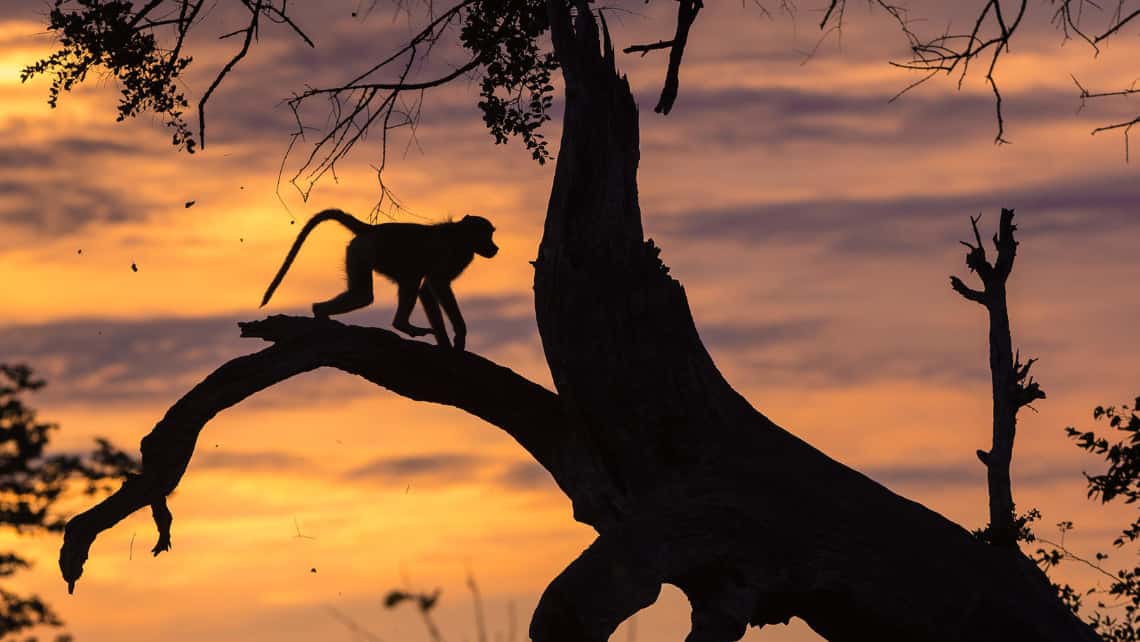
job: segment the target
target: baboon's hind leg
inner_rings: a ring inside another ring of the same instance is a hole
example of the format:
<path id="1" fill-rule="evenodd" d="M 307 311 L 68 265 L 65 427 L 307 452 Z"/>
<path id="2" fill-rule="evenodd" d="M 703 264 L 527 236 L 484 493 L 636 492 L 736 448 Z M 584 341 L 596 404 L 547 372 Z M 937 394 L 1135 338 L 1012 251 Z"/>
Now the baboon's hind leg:
<path id="1" fill-rule="evenodd" d="M 397 282 L 398 290 L 397 310 L 392 325 L 398 330 L 412 337 L 419 337 L 432 333 L 432 329 L 416 326 L 410 323 L 410 316 L 417 299 L 422 279 L 418 278 L 409 278 Z"/>
<path id="2" fill-rule="evenodd" d="M 347 290 L 328 301 L 314 303 L 312 307 L 314 316 L 318 318 L 327 318 L 332 315 L 345 313 L 368 305 L 373 301 L 373 286 L 370 250 L 358 236 L 350 242 L 346 250 L 345 266 L 347 279 Z"/>

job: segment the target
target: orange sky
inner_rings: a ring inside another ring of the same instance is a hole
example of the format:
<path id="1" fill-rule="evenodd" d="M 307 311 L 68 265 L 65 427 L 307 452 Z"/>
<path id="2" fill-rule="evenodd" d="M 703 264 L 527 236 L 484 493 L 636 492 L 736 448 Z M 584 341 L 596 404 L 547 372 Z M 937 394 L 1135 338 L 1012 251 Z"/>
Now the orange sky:
<path id="1" fill-rule="evenodd" d="M 988 447 L 989 407 L 984 311 L 952 294 L 946 277 L 966 274 L 961 245 L 975 213 L 990 231 L 1001 206 L 1017 208 L 1021 245 L 1010 292 L 1015 344 L 1040 361 L 1033 370 L 1050 397 L 1022 416 L 1013 469 L 1017 505 L 1042 509 L 1046 535 L 1063 518 L 1078 525 L 1066 542 L 1091 555 L 1132 513 L 1086 502 L 1080 471 L 1100 469 L 1063 438 L 1065 425 L 1089 426 L 1094 405 L 1126 402 L 1140 392 L 1135 320 L 1140 314 L 1140 182 L 1119 134 L 1088 135 L 1094 126 L 1137 113 L 1136 100 L 1079 106 L 1070 72 L 1091 88 L 1109 89 L 1132 80 L 1140 47 L 1129 33 L 1096 59 L 1078 42 L 1061 47 L 1042 4 L 1000 70 L 1011 145 L 995 147 L 992 98 L 973 75 L 959 91 L 942 78 L 888 105 L 912 77 L 885 64 L 905 54 L 902 40 L 883 16 L 852 8 L 840 47 L 831 40 L 802 65 L 817 36 L 814 13 L 767 19 L 754 6 L 711 2 L 694 28 L 675 112 L 665 119 L 651 112 L 663 73 L 662 55 L 620 58 L 643 108 L 640 196 L 646 229 L 687 291 L 701 334 L 722 371 L 763 413 L 836 458 L 971 529 L 985 522 L 984 475 L 972 452 Z M 439 619 L 450 640 L 474 638 L 464 578 L 470 568 L 484 592 L 492 631 L 507 632 L 510 603 L 524 632 L 539 591 L 593 539 L 550 480 L 502 432 L 454 409 L 414 403 L 332 370 L 297 377 L 220 415 L 204 431 L 199 452 L 174 497 L 174 552 L 152 560 L 153 527 L 142 513 L 100 536 L 75 595 L 68 598 L 54 562 L 59 539 L 0 536 L 0 550 L 16 548 L 39 563 L 10 583 L 14 590 L 39 592 L 56 607 L 80 640 L 358 640 L 336 614 L 345 614 L 385 641 L 426 639 L 412 612 L 384 611 L 379 602 L 389 588 L 445 589 Z M 371 170 L 376 140 L 350 158 L 306 203 L 274 184 L 291 125 L 281 100 L 307 83 L 334 82 L 385 51 L 406 28 L 378 14 L 352 19 L 353 1 L 329 3 L 306 21 L 319 47 L 301 51 L 285 31 L 271 29 L 211 102 L 211 145 L 194 157 L 176 153 L 157 119 L 114 123 L 115 86 L 96 77 L 49 111 L 46 81 L 19 84 L 18 70 L 49 50 L 40 1 L 20 1 L 0 7 L 0 276 L 5 284 L 6 316 L 0 322 L 0 361 L 27 361 L 50 381 L 31 404 L 61 425 L 57 446 L 78 449 L 100 434 L 131 447 L 178 397 L 215 366 L 264 344 L 237 338 L 236 321 L 261 317 L 259 298 L 299 228 L 290 221 L 332 205 L 364 215 L 377 195 Z M 434 220 L 476 211 L 494 220 L 502 252 L 491 261 L 478 259 L 455 287 L 470 328 L 468 348 L 550 386 L 534 325 L 529 264 L 538 242 L 553 166 L 537 166 L 519 143 L 496 147 L 480 122 L 474 86 L 462 84 L 430 95 L 415 146 L 397 138 L 387 179 L 413 214 Z M 344 232 L 329 225 L 312 236 L 267 311 L 299 313 L 340 290 Z M 658 40 L 670 29 L 666 4 L 638 4 L 609 18 L 618 43 Z M 660 603 L 638 617 L 637 639 L 682 639 L 689 619 L 683 596 L 669 588 Z M 232 43 L 202 40 L 187 88 L 196 96 Z M 392 287 L 377 283 L 377 305 L 346 320 L 387 327 L 395 304 Z M 818 640 L 796 623 L 749 633 L 747 640 Z M 545 134 L 558 141 L 557 118 Z"/>

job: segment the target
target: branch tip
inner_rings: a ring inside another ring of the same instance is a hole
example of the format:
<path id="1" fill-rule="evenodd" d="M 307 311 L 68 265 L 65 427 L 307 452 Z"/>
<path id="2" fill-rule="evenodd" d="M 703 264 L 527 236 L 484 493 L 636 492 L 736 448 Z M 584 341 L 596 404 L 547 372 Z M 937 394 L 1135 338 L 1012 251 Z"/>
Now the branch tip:
<path id="1" fill-rule="evenodd" d="M 971 288 L 965 284 L 962 280 L 955 276 L 950 276 L 951 288 L 965 298 L 980 304 L 985 304 L 985 293 Z"/>

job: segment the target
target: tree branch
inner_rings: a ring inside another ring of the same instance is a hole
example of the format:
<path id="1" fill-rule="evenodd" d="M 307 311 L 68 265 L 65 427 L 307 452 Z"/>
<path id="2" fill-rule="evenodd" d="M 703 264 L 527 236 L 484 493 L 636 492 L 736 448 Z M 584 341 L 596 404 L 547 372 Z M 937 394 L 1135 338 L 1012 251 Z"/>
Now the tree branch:
<path id="1" fill-rule="evenodd" d="M 243 42 L 241 47 L 219 72 L 203 94 L 198 103 L 199 129 L 199 143 L 202 148 L 206 146 L 205 133 L 205 107 L 210 97 L 233 68 L 246 56 L 257 33 L 262 9 L 262 0 L 252 0 L 252 4 L 244 2 L 251 13 L 250 21 L 245 28 L 223 36 L 223 38 L 240 33 L 244 34 Z"/>
<path id="2" fill-rule="evenodd" d="M 318 96 L 328 100 L 329 110 L 327 131 L 312 145 L 305 159 L 288 180 L 306 201 L 317 182 L 327 174 L 335 174 L 337 164 L 366 136 L 373 125 L 380 127 L 379 161 L 375 169 L 381 192 L 373 213 L 383 208 L 387 201 L 400 210 L 400 204 L 385 184 L 383 174 L 387 159 L 388 134 L 390 130 L 405 126 L 416 127 L 424 90 L 445 84 L 475 69 L 482 63 L 477 59 L 473 59 L 449 73 L 433 79 L 417 82 L 409 79 L 414 67 L 423 60 L 446 31 L 453 27 L 475 0 L 460 0 L 435 16 L 401 47 L 386 57 L 342 84 L 326 87 L 311 87 L 287 100 L 296 122 L 296 130 L 285 157 L 290 154 L 296 141 L 304 138 L 308 127 L 302 118 L 302 109 L 309 100 Z M 369 78 L 394 66 L 399 67 L 393 82 L 368 82 Z M 402 106 L 401 96 L 402 92 L 420 92 L 409 107 Z M 278 178 L 278 189 L 283 179 L 286 157 L 283 161 Z"/>
<path id="3" fill-rule="evenodd" d="M 975 15 L 970 31 L 955 33 L 948 30 L 931 38 L 921 38 L 913 31 L 904 6 L 896 5 L 886 0 L 874 0 L 873 4 L 877 5 L 893 18 L 906 38 L 913 55 L 910 61 L 890 63 L 896 67 L 923 72 L 923 76 L 900 91 L 893 100 L 924 83 L 941 72 L 949 75 L 959 69 L 958 86 L 962 85 L 973 61 L 988 55 L 985 79 L 994 97 L 997 128 L 995 143 L 1006 143 L 1003 98 L 995 74 L 1001 57 L 1010 51 L 1012 41 L 1028 8 L 1027 0 L 1019 0 L 1012 20 L 1008 19 L 1001 0 L 986 0 Z M 1075 35 L 1090 46 L 1096 54 L 1100 54 L 1100 44 L 1110 37 L 1119 35 L 1122 29 L 1140 19 L 1140 8 L 1125 14 L 1123 1 L 1104 6 L 1088 0 L 1053 0 L 1054 9 L 1051 20 L 1066 40 Z M 821 29 L 841 29 L 846 0 L 830 0 L 819 25 Z M 1129 133 L 1140 121 L 1138 117 L 1098 127 L 1092 133 L 1123 129 L 1126 161 L 1129 154 Z M 1109 15 L 1108 25 L 1091 32 L 1080 24 L 1086 13 L 1092 13 L 1091 8 Z M 1135 88 L 1110 92 L 1090 93 L 1078 84 L 1082 107 L 1085 99 L 1127 95 L 1135 92 Z"/>
<path id="4" fill-rule="evenodd" d="M 1094 39 L 1094 43 L 1099 43 L 1107 38 L 1111 36 L 1133 20 L 1140 17 L 1140 9 L 1137 9 L 1116 21 L 1103 33 Z"/>
<path id="5" fill-rule="evenodd" d="M 474 70 L 479 64 L 479 60 L 471 60 L 453 71 L 434 79 L 416 82 L 370 83 L 357 83 L 331 88 L 311 88 L 289 100 L 290 104 L 297 103 L 307 98 L 318 95 L 359 90 L 389 90 L 412 91 L 437 87 L 447 83 L 470 71 Z"/>
<path id="6" fill-rule="evenodd" d="M 956 276 L 951 276 L 950 279 L 952 288 L 966 299 L 976 302 L 985 305 L 985 296 L 984 292 L 972 289 L 968 286 Z"/>
<path id="7" fill-rule="evenodd" d="M 1114 97 L 1127 97 L 1140 94 L 1140 89 L 1137 85 L 1139 81 L 1135 81 L 1126 88 L 1117 90 L 1092 92 L 1080 83 L 1075 76 L 1071 76 L 1079 90 L 1080 104 L 1079 110 L 1085 108 L 1087 100 Z M 1133 118 L 1096 127 L 1090 134 L 1095 135 L 1101 132 L 1122 129 L 1125 148 L 1125 159 L 1127 163 L 1130 159 L 1130 135 L 1132 128 L 1140 123 L 1140 115 Z"/>
<path id="8" fill-rule="evenodd" d="M 640 53 L 644 56 L 648 52 L 656 50 L 670 48 L 674 46 L 675 42 L 674 40 L 662 40 L 657 42 L 645 44 L 629 46 L 623 49 L 623 53 Z"/>
<path id="9" fill-rule="evenodd" d="M 166 0 L 149 0 L 145 6 L 139 8 L 134 17 L 129 24 L 132 28 L 136 26 L 147 17 L 148 14 L 164 2 Z"/>
<path id="10" fill-rule="evenodd" d="M 678 13 L 675 36 L 670 40 L 663 40 L 655 43 L 639 45 L 633 45 L 624 49 L 624 53 L 630 53 L 639 52 L 643 55 L 650 51 L 660 49 L 670 49 L 670 55 L 665 82 L 658 102 L 653 111 L 666 115 L 670 112 L 676 99 L 679 87 L 679 71 L 689 32 L 699 12 L 703 7 L 703 0 L 678 0 Z"/>
<path id="11" fill-rule="evenodd" d="M 279 315 L 241 325 L 242 336 L 262 338 L 275 344 L 252 354 L 233 359 L 214 371 L 173 405 L 142 442 L 143 464 L 141 474 L 129 477 L 120 489 L 92 508 L 74 517 L 67 525 L 58 563 L 71 591 L 81 574 L 90 547 L 97 535 L 143 507 L 151 505 L 160 537 L 153 554 L 169 549 L 171 517 L 164 498 L 175 489 L 188 465 L 201 430 L 216 414 L 255 393 L 295 375 L 322 367 L 333 367 L 364 378 L 407 398 L 458 407 L 506 431 L 551 473 L 568 494 L 572 492 L 563 484 L 569 475 L 582 475 L 563 462 L 590 458 L 568 441 L 565 418 L 557 395 L 511 371 L 473 353 L 446 350 L 421 342 L 406 340 L 387 330 L 344 325 L 337 322 Z"/>

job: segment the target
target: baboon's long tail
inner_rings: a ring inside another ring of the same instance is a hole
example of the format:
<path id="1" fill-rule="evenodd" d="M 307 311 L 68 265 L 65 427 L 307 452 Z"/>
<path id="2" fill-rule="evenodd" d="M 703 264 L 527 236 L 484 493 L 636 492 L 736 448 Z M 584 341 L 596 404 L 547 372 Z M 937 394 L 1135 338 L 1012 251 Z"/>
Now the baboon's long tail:
<path id="1" fill-rule="evenodd" d="M 303 226 L 285 259 L 281 267 L 268 287 L 260 306 L 266 305 L 288 270 L 310 232 L 319 224 L 328 220 L 333 220 L 343 225 L 355 234 L 360 234 L 368 230 L 372 226 L 339 209 L 327 209 L 316 214 Z"/>

